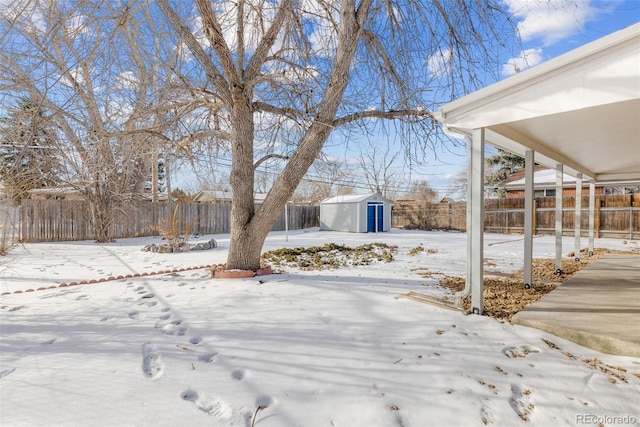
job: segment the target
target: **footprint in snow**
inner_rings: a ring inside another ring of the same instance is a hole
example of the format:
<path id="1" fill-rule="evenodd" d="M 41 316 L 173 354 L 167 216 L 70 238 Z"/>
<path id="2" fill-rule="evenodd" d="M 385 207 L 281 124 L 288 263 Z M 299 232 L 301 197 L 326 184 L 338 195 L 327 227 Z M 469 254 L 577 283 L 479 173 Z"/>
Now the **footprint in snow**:
<path id="1" fill-rule="evenodd" d="M 201 343 L 202 341 L 202 337 L 196 336 L 191 338 L 190 338 L 189 342 L 192 344 L 197 345 Z"/>
<path id="2" fill-rule="evenodd" d="M 143 316 L 140 312 L 136 311 L 132 311 L 128 313 L 128 317 L 132 319 L 137 320 L 143 318 Z"/>
<path id="3" fill-rule="evenodd" d="M 211 399 L 201 395 L 193 389 L 189 389 L 181 392 L 181 398 L 185 401 L 191 402 L 200 410 L 207 414 L 212 415 L 224 420 L 228 420 L 232 416 L 232 411 L 230 406 L 221 400 L 217 399 Z"/>
<path id="4" fill-rule="evenodd" d="M 188 329 L 187 327 L 176 327 L 176 325 L 170 324 L 166 325 L 165 325 L 160 328 L 163 333 L 167 335 L 183 336 L 187 333 Z"/>
<path id="5" fill-rule="evenodd" d="M 41 343 L 41 345 L 50 345 L 54 343 L 57 339 L 55 338 L 48 340 Z"/>
<path id="6" fill-rule="evenodd" d="M 10 368 L 8 369 L 7 369 L 0 371 L 0 379 L 4 378 L 16 371 L 16 368 Z"/>
<path id="7" fill-rule="evenodd" d="M 218 354 L 217 352 L 209 352 L 211 353 L 206 353 L 199 356 L 198 359 L 198 360 L 203 362 L 206 363 L 212 363 Z"/>
<path id="8" fill-rule="evenodd" d="M 529 421 L 535 408 L 532 395 L 533 392 L 531 388 L 515 384 L 511 384 L 512 395 L 510 401 L 510 405 L 519 417 L 525 421 Z"/>
<path id="9" fill-rule="evenodd" d="M 485 403 L 482 407 L 481 410 L 481 420 L 484 425 L 489 425 L 494 424 L 496 416 L 495 415 L 495 411 Z"/>
<path id="10" fill-rule="evenodd" d="M 533 346 L 525 345 L 518 346 L 513 346 L 505 347 L 502 351 L 507 357 L 514 358 L 523 358 L 527 356 L 532 353 L 539 353 L 542 351 L 538 348 Z"/>
<path id="11" fill-rule="evenodd" d="M 145 376 L 152 379 L 155 379 L 161 376 L 163 372 L 163 365 L 160 354 L 157 350 L 156 346 L 151 343 L 145 343 L 142 347 L 142 354 L 143 358 L 142 369 Z"/>
<path id="12" fill-rule="evenodd" d="M 114 318 L 113 316 L 106 316 L 102 318 L 101 317 L 100 321 L 106 321 L 110 320 Z"/>
<path id="13" fill-rule="evenodd" d="M 260 406 L 267 407 L 271 406 L 275 404 L 275 400 L 270 396 L 266 395 L 261 395 L 256 398 L 255 406 L 257 407 Z"/>
<path id="14" fill-rule="evenodd" d="M 242 369 L 237 369 L 233 371 L 231 375 L 233 379 L 239 381 L 243 380 L 246 376 L 246 371 Z"/>

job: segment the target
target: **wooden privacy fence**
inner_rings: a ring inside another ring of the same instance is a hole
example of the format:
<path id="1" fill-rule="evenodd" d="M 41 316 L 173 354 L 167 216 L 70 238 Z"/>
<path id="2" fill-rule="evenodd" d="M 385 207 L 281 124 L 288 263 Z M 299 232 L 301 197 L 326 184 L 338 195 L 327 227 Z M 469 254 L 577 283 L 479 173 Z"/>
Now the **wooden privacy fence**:
<path id="1" fill-rule="evenodd" d="M 0 202 L 0 254 L 4 254 L 8 248 L 12 246 L 18 242 L 20 238 L 20 220 L 19 222 L 20 215 L 19 208 L 14 206 L 7 202 Z"/>
<path id="2" fill-rule="evenodd" d="M 451 230 L 466 231 L 466 202 L 447 203 L 397 203 L 393 205 L 392 227 L 403 228 L 413 228 L 427 230 Z M 628 239 L 640 238 L 640 203 L 631 195 L 600 195 L 595 198 L 594 232 L 597 237 L 630 238 Z M 518 198 L 485 200 L 485 231 L 499 233 L 524 233 L 524 199 Z M 555 234 L 555 197 L 534 199 L 534 234 Z M 573 236 L 575 217 L 575 197 L 563 197 L 562 220 L 563 233 Z M 583 196 L 581 202 L 581 235 L 588 236 L 589 214 L 589 196 Z"/>
<path id="3" fill-rule="evenodd" d="M 79 201 L 51 200 L 25 200 L 19 209 L 13 208 L 4 228 L 0 227 L 0 239 L 16 241 L 18 234 L 23 242 L 90 240 L 95 238 L 87 204 Z M 392 227 L 409 229 L 466 231 L 466 202 L 437 203 L 395 202 L 392 207 Z M 609 237 L 634 239 L 640 237 L 640 203 L 630 195 L 622 196 L 596 196 L 595 227 L 596 237 Z M 157 225 L 171 218 L 175 206 L 164 203 L 138 202 L 116 212 L 110 231 L 113 238 L 119 238 L 158 235 Z M 222 234 L 230 232 L 230 218 L 231 206 L 229 202 L 213 204 L 179 204 L 178 215 L 179 229 L 201 234 Z M 524 229 L 524 199 L 487 199 L 485 203 L 485 231 L 498 233 L 522 233 Z M 555 230 L 555 198 L 535 198 L 534 209 L 534 234 L 553 234 Z M 292 230 L 319 226 L 319 206 L 299 205 L 288 205 L 288 228 Z M 563 232 L 572 236 L 575 216 L 575 198 L 566 196 L 563 200 Z M 582 235 L 588 236 L 588 197 L 584 196 L 582 200 L 581 221 Z M 285 230 L 285 218 L 282 212 L 272 231 Z"/>
<path id="4" fill-rule="evenodd" d="M 95 238 L 87 202 L 58 200 L 25 200 L 20 208 L 21 242 L 36 242 L 82 240 L 90 240 Z M 176 204 L 143 202 L 137 202 L 116 211 L 110 229 L 110 236 L 115 239 L 122 238 L 158 235 L 158 226 L 171 220 Z M 191 203 L 178 205 L 177 221 L 179 230 L 196 234 L 220 234 L 229 233 L 230 229 L 231 203 L 202 204 Z M 319 226 L 319 206 L 297 205 L 289 205 L 287 209 L 288 213 L 288 229 L 298 229 Z M 273 231 L 286 230 L 284 210 L 272 229 Z"/>

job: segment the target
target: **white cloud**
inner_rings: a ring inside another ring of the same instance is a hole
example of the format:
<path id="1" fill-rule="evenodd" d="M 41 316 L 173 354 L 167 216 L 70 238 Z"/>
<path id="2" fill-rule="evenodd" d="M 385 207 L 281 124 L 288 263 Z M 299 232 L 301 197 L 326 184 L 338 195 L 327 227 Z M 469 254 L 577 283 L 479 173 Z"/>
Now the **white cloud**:
<path id="1" fill-rule="evenodd" d="M 0 0 L 0 18 L 8 23 L 15 21 L 27 31 L 35 33 L 42 33 L 46 32 L 46 19 L 47 13 L 45 8 L 37 2 L 30 0 Z"/>
<path id="2" fill-rule="evenodd" d="M 506 64 L 503 65 L 502 72 L 503 76 L 510 76 L 531 67 L 535 66 L 543 61 L 542 53 L 542 49 L 537 48 L 533 48 L 522 51 L 519 56 L 509 59 Z"/>
<path id="3" fill-rule="evenodd" d="M 327 57 L 331 57 L 337 48 L 337 35 L 333 28 L 327 25 L 322 25 L 317 22 L 313 31 L 309 36 L 309 40 L 311 44 L 311 48 L 316 55 Z"/>
<path id="4" fill-rule="evenodd" d="M 591 4 L 591 0 L 504 0 L 510 11 L 515 17 L 518 22 L 517 27 L 524 42 L 540 38 L 544 44 L 548 46 L 581 30 L 587 22 L 593 19 L 601 11 Z"/>
<path id="5" fill-rule="evenodd" d="M 339 4 L 335 3 L 320 3 L 315 0 L 301 0 L 299 3 L 299 8 L 306 23 L 311 29 L 308 37 L 313 52 L 317 55 L 327 57 L 332 56 L 337 46 L 337 35 L 336 30 L 340 22 Z"/>
<path id="6" fill-rule="evenodd" d="M 428 70 L 434 77 L 438 78 L 450 73 L 451 71 L 451 67 L 452 53 L 450 49 L 443 49 L 445 50 L 440 50 L 433 55 L 429 56 L 426 61 Z"/>
<path id="7" fill-rule="evenodd" d="M 132 90 L 138 87 L 139 83 L 138 77 L 131 71 L 124 71 L 119 74 L 117 78 L 116 89 L 123 90 Z"/>
<path id="8" fill-rule="evenodd" d="M 74 16 L 68 19 L 66 23 L 66 27 L 67 33 L 69 37 L 74 38 L 82 34 L 89 34 L 89 29 L 87 25 L 88 20 L 86 16 L 82 15 L 77 15 L 79 16 Z"/>
<path id="9" fill-rule="evenodd" d="M 85 84 L 84 74 L 82 68 L 78 67 L 79 68 L 69 69 L 68 71 L 68 75 L 63 73 L 60 77 L 60 82 L 64 85 L 70 87 L 74 87 L 76 83 L 81 86 Z"/>

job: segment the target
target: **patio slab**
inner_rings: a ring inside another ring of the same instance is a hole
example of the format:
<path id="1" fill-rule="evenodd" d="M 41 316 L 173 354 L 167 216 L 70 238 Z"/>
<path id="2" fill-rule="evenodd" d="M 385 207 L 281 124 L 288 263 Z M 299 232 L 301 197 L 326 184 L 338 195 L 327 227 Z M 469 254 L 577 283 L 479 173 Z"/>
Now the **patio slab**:
<path id="1" fill-rule="evenodd" d="M 512 320 L 513 323 L 536 328 L 604 353 L 627 356 L 640 357 L 640 256 L 629 255 L 609 254 L 601 258 L 576 274 L 566 282 L 530 306 L 515 315 Z"/>

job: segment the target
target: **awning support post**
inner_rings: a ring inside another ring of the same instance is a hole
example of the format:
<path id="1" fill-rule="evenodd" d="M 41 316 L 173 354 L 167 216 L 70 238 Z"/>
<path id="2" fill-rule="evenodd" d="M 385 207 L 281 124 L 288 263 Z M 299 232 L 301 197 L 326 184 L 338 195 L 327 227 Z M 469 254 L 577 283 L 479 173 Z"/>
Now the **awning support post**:
<path id="1" fill-rule="evenodd" d="M 555 211 L 555 274 L 559 276 L 562 275 L 562 249 L 563 227 L 563 164 L 557 162 L 556 167 L 556 178 Z"/>
<path id="2" fill-rule="evenodd" d="M 574 253 L 576 262 L 580 260 L 581 230 L 581 220 L 582 198 L 582 173 L 577 173 L 576 178 L 575 212 L 574 230 L 575 232 L 575 248 Z"/>
<path id="3" fill-rule="evenodd" d="M 592 179 L 589 183 L 589 229 L 588 240 L 589 238 L 588 247 L 588 255 L 592 257 L 594 253 L 595 215 L 595 181 Z"/>
<path id="4" fill-rule="evenodd" d="M 534 185 L 534 150 L 525 150 L 525 193 L 524 216 L 524 288 L 530 290 L 532 283 L 532 265 L 533 223 L 533 207 Z"/>
<path id="5" fill-rule="evenodd" d="M 471 283 L 472 303 L 472 313 L 481 315 L 483 311 L 483 243 L 484 221 L 484 162 L 485 130 L 482 128 L 473 130 L 469 152 L 469 185 L 467 209 L 467 281 Z"/>

